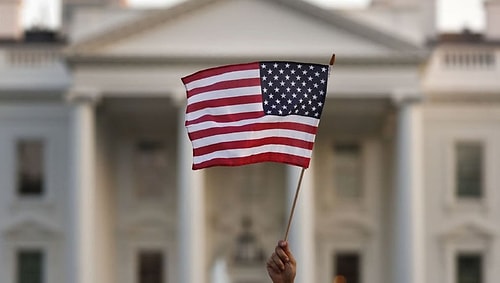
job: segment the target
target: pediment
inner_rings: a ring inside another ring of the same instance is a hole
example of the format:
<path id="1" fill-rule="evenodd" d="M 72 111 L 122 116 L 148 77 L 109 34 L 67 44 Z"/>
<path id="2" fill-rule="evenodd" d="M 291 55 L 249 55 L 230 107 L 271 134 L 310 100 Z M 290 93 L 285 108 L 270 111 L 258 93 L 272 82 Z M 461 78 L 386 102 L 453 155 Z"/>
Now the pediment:
<path id="1" fill-rule="evenodd" d="M 35 239 L 46 238 L 52 238 L 60 234 L 60 227 L 55 225 L 43 218 L 35 216 L 26 216 L 14 219 L 9 223 L 5 226 L 2 232 L 8 238 L 18 239 L 31 238 Z"/>
<path id="2" fill-rule="evenodd" d="M 474 219 L 469 219 L 458 223 L 454 223 L 444 228 L 439 234 L 444 239 L 469 238 L 471 237 L 476 238 L 490 238 L 498 236 L 498 229 L 487 224 L 480 220 Z"/>
<path id="3" fill-rule="evenodd" d="M 129 56 L 142 57 L 259 57 L 302 57 L 324 55 L 327 59 L 333 53 L 343 56 L 368 57 L 389 56 L 395 53 L 416 51 L 419 47 L 395 37 L 342 16 L 339 12 L 325 10 L 300 0 L 190 0 L 164 11 L 154 12 L 139 19 L 70 47 L 69 54 L 78 55 L 110 56 L 125 57 Z"/>

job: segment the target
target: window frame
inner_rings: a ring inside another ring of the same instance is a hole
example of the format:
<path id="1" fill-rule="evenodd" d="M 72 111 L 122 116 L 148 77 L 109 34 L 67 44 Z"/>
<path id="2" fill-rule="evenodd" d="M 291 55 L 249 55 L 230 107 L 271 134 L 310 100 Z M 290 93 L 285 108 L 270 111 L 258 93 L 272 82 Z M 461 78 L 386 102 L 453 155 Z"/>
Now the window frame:
<path id="1" fill-rule="evenodd" d="M 16 137 L 14 140 L 13 152 L 14 154 L 14 170 L 13 174 L 14 186 L 14 193 L 17 199 L 28 200 L 42 200 L 47 198 L 48 190 L 48 164 L 47 160 L 48 156 L 47 143 L 46 138 L 42 137 L 33 137 L 27 136 L 25 137 Z M 41 190 L 39 194 L 22 194 L 20 187 L 21 180 L 20 173 L 20 168 L 19 147 L 21 142 L 34 142 L 32 141 L 41 142 L 41 153 L 42 157 L 41 166 Z"/>
<path id="2" fill-rule="evenodd" d="M 46 281 L 47 265 L 47 257 L 46 253 L 43 248 L 23 247 L 21 247 L 16 249 L 15 254 L 15 283 L 23 283 L 21 280 L 22 273 L 21 272 L 22 267 L 21 266 L 21 262 L 22 258 L 21 257 L 22 253 L 29 252 L 34 252 L 39 253 L 40 257 L 40 281 L 38 282 L 44 283 L 48 281 Z"/>

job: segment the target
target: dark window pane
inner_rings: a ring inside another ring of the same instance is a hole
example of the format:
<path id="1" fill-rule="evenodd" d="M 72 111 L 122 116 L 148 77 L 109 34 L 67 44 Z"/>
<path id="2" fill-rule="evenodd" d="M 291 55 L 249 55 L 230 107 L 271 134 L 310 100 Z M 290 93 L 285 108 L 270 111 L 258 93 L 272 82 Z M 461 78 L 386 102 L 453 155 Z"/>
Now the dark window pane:
<path id="1" fill-rule="evenodd" d="M 359 144 L 348 143 L 334 144 L 334 184 L 336 192 L 339 196 L 346 198 L 351 198 L 355 199 L 361 197 L 362 191 L 362 170 L 361 149 Z"/>
<path id="2" fill-rule="evenodd" d="M 44 259 L 42 251 L 38 250 L 20 250 L 17 254 L 17 283 L 43 283 L 43 268 L 44 266 L 43 261 Z"/>
<path id="3" fill-rule="evenodd" d="M 139 258 L 138 283 L 163 283 L 163 277 L 164 279 L 163 270 L 163 265 L 164 267 L 163 259 L 164 261 L 162 252 L 158 251 L 143 251 L 139 253 Z"/>
<path id="4" fill-rule="evenodd" d="M 482 283 L 482 258 L 480 254 L 460 254 L 457 258 L 457 283 Z"/>
<path id="5" fill-rule="evenodd" d="M 17 189 L 20 196 L 37 196 L 43 194 L 43 185 L 44 181 L 43 179 L 44 169 L 43 142 L 40 140 L 21 140 L 17 142 Z"/>
<path id="6" fill-rule="evenodd" d="M 361 281 L 360 267 L 361 261 L 359 253 L 355 252 L 347 252 L 345 253 L 337 253 L 335 256 L 335 269 L 334 277 L 340 275 L 345 277 L 347 283 L 360 283 Z"/>
<path id="7" fill-rule="evenodd" d="M 459 197 L 478 198 L 482 196 L 482 170 L 483 154 L 482 146 L 480 143 L 468 142 L 461 142 L 456 145 L 456 173 L 457 193 Z"/>

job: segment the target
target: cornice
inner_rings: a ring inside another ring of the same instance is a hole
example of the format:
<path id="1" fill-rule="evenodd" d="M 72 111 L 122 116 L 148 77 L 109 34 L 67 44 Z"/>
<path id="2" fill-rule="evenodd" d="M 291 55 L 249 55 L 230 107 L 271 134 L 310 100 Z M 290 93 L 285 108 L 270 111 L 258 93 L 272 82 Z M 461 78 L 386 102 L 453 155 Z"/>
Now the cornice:
<path id="1" fill-rule="evenodd" d="M 85 66 L 92 65 L 99 66 L 106 65 L 110 66 L 115 65 L 151 66 L 156 65 L 181 65 L 204 64 L 230 64 L 244 62 L 272 60 L 295 61 L 304 61 L 323 64 L 327 64 L 330 56 L 277 56 L 273 55 L 253 56 L 233 56 L 215 57 L 193 56 L 151 56 L 117 55 L 108 55 L 90 54 L 88 55 L 69 55 L 66 59 L 70 67 Z M 425 55 L 421 53 L 402 53 L 389 56 L 365 56 L 347 57 L 337 56 L 335 67 L 340 65 L 367 66 L 374 66 L 378 67 L 383 66 L 406 65 L 410 66 L 419 65 L 425 61 Z"/>

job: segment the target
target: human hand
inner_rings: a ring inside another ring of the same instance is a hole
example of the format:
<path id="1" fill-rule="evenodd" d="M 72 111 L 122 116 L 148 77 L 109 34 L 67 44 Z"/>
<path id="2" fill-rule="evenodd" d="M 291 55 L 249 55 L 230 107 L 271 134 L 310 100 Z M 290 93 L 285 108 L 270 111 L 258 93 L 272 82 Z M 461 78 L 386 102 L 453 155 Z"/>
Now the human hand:
<path id="1" fill-rule="evenodd" d="M 296 275 L 296 262 L 294 257 L 289 248 L 288 242 L 284 241 L 279 241 L 277 247 L 276 245 L 275 251 L 267 261 L 267 270 L 269 275 L 274 283 L 293 283 Z"/>

